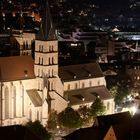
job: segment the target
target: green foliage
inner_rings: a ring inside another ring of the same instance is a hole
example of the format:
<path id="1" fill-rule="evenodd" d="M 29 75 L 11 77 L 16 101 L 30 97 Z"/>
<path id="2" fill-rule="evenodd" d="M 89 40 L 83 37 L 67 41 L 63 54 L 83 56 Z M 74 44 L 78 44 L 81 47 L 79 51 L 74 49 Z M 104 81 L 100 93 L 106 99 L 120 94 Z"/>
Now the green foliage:
<path id="1" fill-rule="evenodd" d="M 84 126 L 90 126 L 88 125 L 92 124 L 93 119 L 90 112 L 92 112 L 89 110 L 91 109 L 86 106 L 80 106 L 78 110 L 78 112 L 80 115 L 82 119 L 83 125 Z"/>
<path id="2" fill-rule="evenodd" d="M 118 86 L 112 86 L 109 91 L 110 91 L 111 95 L 115 98 L 118 92 Z"/>
<path id="3" fill-rule="evenodd" d="M 59 124 L 65 127 L 70 128 L 77 128 L 81 126 L 82 124 L 82 120 L 78 112 L 71 108 L 72 107 L 67 107 L 66 109 L 58 114 L 58 120 Z"/>
<path id="4" fill-rule="evenodd" d="M 50 140 L 51 138 L 51 134 L 47 131 L 45 127 L 43 127 L 43 125 L 38 121 L 36 121 L 34 122 L 31 121 L 27 123 L 26 126 L 27 127 L 35 134 L 41 138 L 43 140 Z"/>
<path id="5" fill-rule="evenodd" d="M 55 111 L 51 111 L 51 115 L 50 113 L 49 118 L 47 123 L 47 127 L 50 129 L 52 129 L 52 130 L 57 128 L 57 112 Z"/>
<path id="6" fill-rule="evenodd" d="M 95 116 L 104 115 L 106 110 L 105 107 L 102 102 L 100 98 L 97 97 L 91 106 L 91 112 L 92 116 Z"/>
<path id="7" fill-rule="evenodd" d="M 120 85 L 118 85 L 118 94 L 116 94 L 115 98 L 115 102 L 118 106 L 119 105 L 123 102 L 124 98 L 126 98 L 130 93 L 130 89 L 129 91 L 128 87 Z"/>

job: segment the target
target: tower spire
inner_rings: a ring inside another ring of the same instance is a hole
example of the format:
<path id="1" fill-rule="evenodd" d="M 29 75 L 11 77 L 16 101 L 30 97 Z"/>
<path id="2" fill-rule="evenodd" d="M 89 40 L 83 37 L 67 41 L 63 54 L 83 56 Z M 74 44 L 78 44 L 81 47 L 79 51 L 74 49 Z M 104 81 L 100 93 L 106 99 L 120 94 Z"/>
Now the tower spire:
<path id="1" fill-rule="evenodd" d="M 46 41 L 49 40 L 56 40 L 55 30 L 53 24 L 50 11 L 48 0 L 44 0 L 43 14 L 41 23 L 40 28 L 40 29 L 37 35 L 37 39 L 40 40 Z"/>

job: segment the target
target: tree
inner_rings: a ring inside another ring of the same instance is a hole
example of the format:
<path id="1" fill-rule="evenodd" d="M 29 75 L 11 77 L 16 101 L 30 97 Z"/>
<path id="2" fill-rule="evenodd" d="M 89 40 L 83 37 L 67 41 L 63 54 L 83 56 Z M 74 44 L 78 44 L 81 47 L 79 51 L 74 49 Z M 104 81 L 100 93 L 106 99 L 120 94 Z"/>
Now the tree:
<path id="1" fill-rule="evenodd" d="M 34 133 L 38 136 L 43 140 L 50 140 L 51 138 L 51 134 L 47 131 L 45 127 L 43 127 L 43 125 L 38 121 L 34 121 L 36 122 L 29 121 L 26 125 L 27 129 L 28 128 Z"/>
<path id="2" fill-rule="evenodd" d="M 118 86 L 116 85 L 117 86 L 112 86 L 109 91 L 110 91 L 111 95 L 115 98 L 118 92 Z"/>
<path id="3" fill-rule="evenodd" d="M 70 128 L 77 128 L 81 126 L 82 124 L 82 120 L 78 112 L 71 108 L 72 107 L 67 107 L 66 109 L 58 114 L 58 120 L 59 124 L 65 127 Z"/>
<path id="4" fill-rule="evenodd" d="M 86 106 L 80 106 L 78 110 L 78 112 L 80 115 L 82 119 L 83 125 L 84 126 L 90 126 L 88 125 L 92 124 L 93 119 L 90 112 L 91 112 L 90 108 Z"/>
<path id="5" fill-rule="evenodd" d="M 49 129 L 56 129 L 57 127 L 57 112 L 53 110 L 52 112 L 51 110 L 51 114 L 50 114 L 48 119 L 47 126 Z"/>
<path id="6" fill-rule="evenodd" d="M 105 114 L 105 107 L 102 102 L 100 98 L 98 97 L 96 97 L 96 98 L 92 105 L 91 106 L 91 112 L 92 116 L 97 116 Z"/>

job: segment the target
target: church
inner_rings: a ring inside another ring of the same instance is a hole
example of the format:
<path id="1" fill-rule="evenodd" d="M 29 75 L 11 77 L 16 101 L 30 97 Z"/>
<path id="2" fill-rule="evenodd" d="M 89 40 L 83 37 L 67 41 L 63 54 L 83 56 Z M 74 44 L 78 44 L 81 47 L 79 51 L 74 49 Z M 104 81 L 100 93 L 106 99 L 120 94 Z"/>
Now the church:
<path id="1" fill-rule="evenodd" d="M 74 65 L 59 67 L 58 62 L 58 42 L 53 25 L 50 14 L 49 6 L 47 0 L 44 9 L 44 14 L 38 34 L 24 33 L 18 36 L 14 34 L 12 35 L 12 39 L 19 43 L 19 50 L 20 52 L 18 56 L 2 57 L 0 59 L 0 126 L 4 126 L 18 124 L 24 124 L 29 121 L 33 121 L 38 120 L 45 126 L 47 123 L 48 117 L 52 109 L 58 111 L 56 112 L 60 112 L 68 106 L 70 106 L 77 110 L 80 105 L 85 105 L 90 106 L 98 95 L 106 107 L 108 114 L 114 113 L 114 100 L 109 92 L 106 87 L 106 82 L 103 74 L 98 63 L 93 63 Z M 32 52 L 32 47 L 30 42 L 35 41 L 35 45 L 34 52 Z"/>

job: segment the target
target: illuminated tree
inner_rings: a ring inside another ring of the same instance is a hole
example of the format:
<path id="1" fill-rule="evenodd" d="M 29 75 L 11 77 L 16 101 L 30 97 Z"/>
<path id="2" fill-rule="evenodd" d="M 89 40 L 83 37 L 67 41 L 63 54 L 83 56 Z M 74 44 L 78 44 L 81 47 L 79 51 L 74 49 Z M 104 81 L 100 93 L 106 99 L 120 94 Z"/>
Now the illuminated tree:
<path id="1" fill-rule="evenodd" d="M 43 125 L 38 121 L 36 121 L 34 122 L 31 121 L 27 123 L 26 126 L 28 128 L 34 133 L 38 136 L 43 140 L 50 140 L 51 138 L 51 134 L 47 131 L 45 127 L 43 127 Z"/>
<path id="2" fill-rule="evenodd" d="M 52 129 L 56 129 L 57 127 L 57 112 L 53 110 L 52 112 L 51 110 L 51 114 L 49 116 L 47 124 L 47 128 Z"/>
<path id="3" fill-rule="evenodd" d="M 66 109 L 58 114 L 58 121 L 60 125 L 68 128 L 77 128 L 81 126 L 82 124 L 82 120 L 78 112 L 71 108 L 72 107 L 67 107 Z"/>
<path id="4" fill-rule="evenodd" d="M 80 106 L 78 110 L 78 114 L 79 113 L 81 117 L 83 122 L 83 126 L 90 126 L 88 125 L 92 124 L 93 118 L 91 114 L 91 112 L 90 108 L 89 108 L 86 106 Z"/>
<path id="5" fill-rule="evenodd" d="M 104 115 L 106 110 L 105 111 L 105 107 L 102 102 L 100 98 L 96 97 L 95 101 L 93 103 L 93 105 L 92 103 L 90 110 L 91 108 L 91 112 L 92 116 L 95 116 Z"/>

